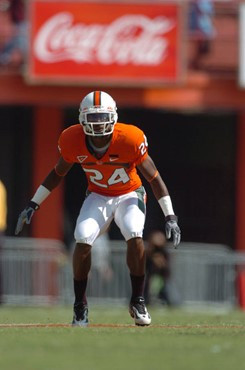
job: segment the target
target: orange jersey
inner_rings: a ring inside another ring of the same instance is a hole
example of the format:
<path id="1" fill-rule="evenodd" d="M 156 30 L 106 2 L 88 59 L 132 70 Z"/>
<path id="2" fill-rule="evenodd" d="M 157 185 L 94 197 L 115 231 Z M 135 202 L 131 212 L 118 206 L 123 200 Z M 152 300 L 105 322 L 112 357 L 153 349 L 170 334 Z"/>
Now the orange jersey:
<path id="1" fill-rule="evenodd" d="M 79 124 L 71 126 L 63 131 L 59 139 L 59 149 L 61 154 L 65 161 L 72 163 L 79 163 L 85 172 L 87 177 L 88 185 L 88 190 L 97 193 L 108 196 L 118 196 L 135 190 L 142 185 L 141 180 L 136 171 L 136 166 L 145 160 L 148 155 L 148 146 L 146 138 L 142 130 L 133 125 L 117 123 L 114 128 L 111 141 L 107 150 L 101 158 L 97 159 L 87 145 L 87 137 L 83 130 L 82 126 Z"/>

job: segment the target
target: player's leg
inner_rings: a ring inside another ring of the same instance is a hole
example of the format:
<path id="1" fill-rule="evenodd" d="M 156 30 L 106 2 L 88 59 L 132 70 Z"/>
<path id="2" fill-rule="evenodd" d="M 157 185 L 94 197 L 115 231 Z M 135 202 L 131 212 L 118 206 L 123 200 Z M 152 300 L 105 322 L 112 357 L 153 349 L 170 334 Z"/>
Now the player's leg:
<path id="1" fill-rule="evenodd" d="M 132 317 L 134 318 L 137 325 L 150 325 L 151 319 L 146 309 L 143 294 L 144 290 L 145 270 L 145 250 L 144 243 L 142 238 L 145 220 L 145 193 L 143 188 L 140 188 L 139 190 L 120 197 L 119 204 L 115 213 L 115 222 L 119 227 L 127 243 L 127 264 L 129 269 L 132 289 L 132 293 L 131 297 L 129 310 Z"/>
<path id="2" fill-rule="evenodd" d="M 131 316 L 135 320 L 135 324 L 143 326 L 146 325 L 150 325 L 151 321 L 151 318 L 149 314 L 145 305 L 144 293 L 145 273 L 145 250 L 143 240 L 142 238 L 134 238 L 127 241 L 127 264 L 129 268 L 132 288 L 132 293 L 130 302 L 129 307 L 129 312 Z"/>
<path id="3" fill-rule="evenodd" d="M 143 239 L 139 237 L 127 240 L 127 263 L 130 273 L 131 283 L 132 287 L 132 291 L 131 300 L 133 300 L 139 296 L 143 296 L 144 289 L 145 271 L 145 250 L 144 246 Z"/>
<path id="4" fill-rule="evenodd" d="M 76 326 L 86 326 L 88 323 L 88 307 L 87 302 L 86 293 L 88 274 L 90 270 L 91 264 L 91 245 L 86 244 L 82 243 L 76 243 L 75 249 L 73 255 L 73 272 L 74 280 L 73 278 L 75 298 L 74 307 L 74 313 L 73 320 L 72 324 Z"/>
<path id="5" fill-rule="evenodd" d="M 86 294 L 88 276 L 91 266 L 91 249 L 93 244 L 96 239 L 108 226 L 112 219 L 111 211 L 108 208 L 104 197 L 91 193 L 85 200 L 81 209 L 78 217 L 74 234 L 76 242 L 75 249 L 73 255 L 73 265 L 74 287 L 75 298 L 74 307 L 74 312 L 73 325 L 82 326 L 86 326 L 88 323 L 88 308 Z"/>
<path id="6" fill-rule="evenodd" d="M 127 264 L 130 272 L 132 284 L 132 298 L 134 298 L 136 293 L 134 292 L 138 292 L 143 296 L 143 291 L 145 268 L 145 250 L 142 238 L 145 221 L 145 192 L 143 186 L 137 191 L 119 197 L 118 205 L 115 214 L 115 221 L 119 228 L 127 243 Z"/>

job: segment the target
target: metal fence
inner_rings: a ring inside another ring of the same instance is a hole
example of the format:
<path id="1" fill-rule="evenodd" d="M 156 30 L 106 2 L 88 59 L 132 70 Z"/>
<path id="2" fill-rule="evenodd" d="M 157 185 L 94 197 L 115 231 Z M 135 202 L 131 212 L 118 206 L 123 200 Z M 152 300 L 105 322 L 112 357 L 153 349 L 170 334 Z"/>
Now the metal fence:
<path id="1" fill-rule="evenodd" d="M 172 251 L 171 256 L 172 271 L 171 280 L 171 284 L 177 291 L 179 301 L 183 304 L 189 305 L 200 304 L 210 304 L 236 306 L 238 305 L 237 287 L 238 285 L 238 276 L 245 266 L 245 254 L 235 252 L 223 245 L 211 244 L 189 243 L 182 243 L 181 247 L 176 251 Z"/>
<path id="2" fill-rule="evenodd" d="M 64 251 L 64 247 L 62 243 L 56 240 L 52 240 L 28 238 L 16 238 L 6 237 L 1 252 L 0 265 L 2 301 L 7 304 L 47 304 L 56 303 L 61 293 L 59 281 L 59 275 L 63 265 L 66 263 L 66 257 Z"/>
<path id="3" fill-rule="evenodd" d="M 27 305 L 41 305 L 57 303 L 61 304 L 74 303 L 71 254 L 66 253 L 63 243 L 57 240 L 7 237 L 1 252 L 0 264 L 2 301 L 4 304 Z M 234 307 L 238 305 L 237 288 L 237 280 L 239 273 L 245 268 L 245 254 L 234 252 L 225 246 L 212 244 L 182 243 L 178 250 L 170 249 L 171 274 L 168 286 L 170 297 L 173 303 L 184 305 L 201 305 L 205 304 L 214 305 L 227 305 Z M 131 292 L 129 276 L 126 261 L 126 244 L 122 241 L 110 241 L 110 255 L 109 255 L 111 271 L 109 275 L 102 275 L 98 268 L 92 267 L 89 278 L 87 295 L 89 299 L 103 302 L 128 301 Z"/>

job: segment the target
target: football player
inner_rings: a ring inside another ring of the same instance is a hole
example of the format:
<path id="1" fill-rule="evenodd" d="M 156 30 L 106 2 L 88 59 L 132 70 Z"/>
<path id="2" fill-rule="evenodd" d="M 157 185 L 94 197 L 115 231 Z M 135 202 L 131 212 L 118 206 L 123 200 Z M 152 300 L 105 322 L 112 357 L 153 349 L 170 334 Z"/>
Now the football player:
<path id="1" fill-rule="evenodd" d="M 129 306 L 129 312 L 137 325 L 145 326 L 151 324 L 151 317 L 147 310 L 143 296 L 145 275 L 145 252 L 144 243 L 142 238 L 145 220 L 146 194 L 137 171 L 139 171 L 150 184 L 153 192 L 165 216 L 165 227 L 167 239 L 173 237 L 173 243 L 175 247 L 180 243 L 180 231 L 167 188 L 148 152 L 148 146 L 147 139 L 143 132 L 136 126 L 117 122 L 118 118 L 116 104 L 110 95 L 102 91 L 94 91 L 85 96 L 80 104 L 79 115 L 80 124 L 72 125 L 61 133 L 58 144 L 60 155 L 58 162 L 38 188 L 27 206 L 19 216 L 16 228 L 16 235 L 22 230 L 24 224 L 30 224 L 33 215 L 50 193 L 61 181 L 75 163 L 79 163 L 86 174 L 88 184 L 87 195 L 82 205 L 76 224 L 74 235 L 76 242 L 73 258 L 74 290 L 75 295 L 74 310 L 72 325 L 77 326 L 86 326 L 88 322 L 88 305 L 86 295 L 87 280 L 91 265 L 91 249 L 96 238 L 107 230 L 113 219 L 119 228 L 127 244 L 127 265 L 129 269 L 132 289 L 132 294 Z"/>

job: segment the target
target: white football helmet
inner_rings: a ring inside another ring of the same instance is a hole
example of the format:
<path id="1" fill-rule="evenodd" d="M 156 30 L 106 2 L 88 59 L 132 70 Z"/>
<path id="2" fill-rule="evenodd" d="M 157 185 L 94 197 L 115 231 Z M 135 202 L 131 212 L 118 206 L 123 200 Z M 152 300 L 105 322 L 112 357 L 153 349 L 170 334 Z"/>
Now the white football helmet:
<path id="1" fill-rule="evenodd" d="M 118 118 L 117 111 L 116 103 L 110 95 L 105 92 L 101 91 L 95 91 L 90 93 L 84 97 L 80 104 L 79 115 L 79 121 L 82 126 L 84 131 L 86 135 L 95 136 L 102 136 L 111 134 L 113 131 Z"/>

